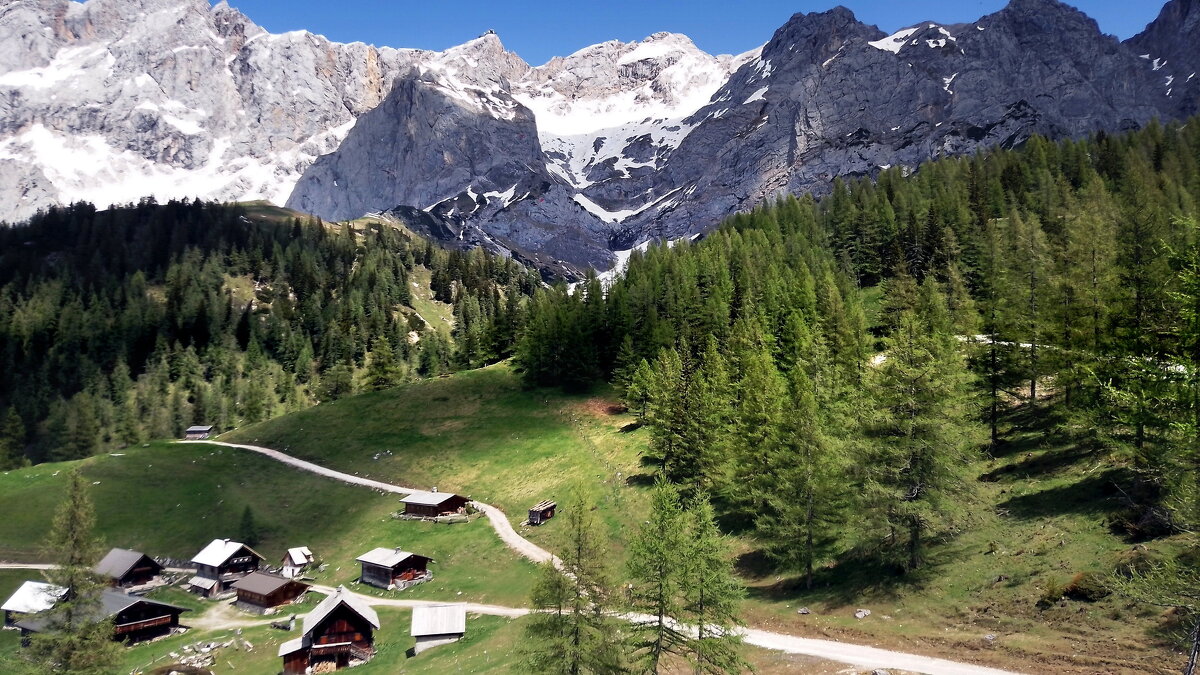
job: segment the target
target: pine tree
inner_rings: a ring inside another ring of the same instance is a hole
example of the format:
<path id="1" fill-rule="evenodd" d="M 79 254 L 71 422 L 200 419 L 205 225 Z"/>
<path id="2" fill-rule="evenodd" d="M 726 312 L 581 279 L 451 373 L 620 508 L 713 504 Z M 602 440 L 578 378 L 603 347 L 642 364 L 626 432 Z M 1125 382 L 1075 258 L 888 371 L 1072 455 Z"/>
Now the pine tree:
<path id="1" fill-rule="evenodd" d="M 46 544 L 46 552 L 59 566 L 46 574 L 51 583 L 66 589 L 62 599 L 44 615 L 46 630 L 33 636 L 26 656 L 33 663 L 49 672 L 62 672 L 99 675 L 112 672 L 119 659 L 119 646 L 112 641 L 112 623 L 97 617 L 103 616 L 99 600 L 105 584 L 91 569 L 99 561 L 100 543 L 94 536 L 95 515 L 83 478 L 78 469 L 73 469 L 68 476 L 67 495 L 56 512 Z"/>
<path id="2" fill-rule="evenodd" d="M 684 608 L 684 575 L 689 563 L 687 522 L 681 507 L 678 487 L 660 479 L 654 487 L 648 518 L 629 544 L 630 607 L 634 611 L 648 616 L 647 620 L 634 623 L 632 644 L 639 671 L 657 673 L 667 655 L 686 656 L 691 649 L 691 641 L 686 628 L 678 623 Z"/>
<path id="3" fill-rule="evenodd" d="M 4 417 L 4 422 L 0 429 L 0 471 L 7 471 L 21 466 L 27 461 L 24 454 L 26 433 L 24 425 L 15 408 L 10 407 Z"/>
<path id="4" fill-rule="evenodd" d="M 687 514 L 687 541 L 684 554 L 684 571 L 681 583 L 686 621 L 698 629 L 695 638 L 691 640 L 691 657 L 697 673 L 709 674 L 746 672 L 750 668 L 740 655 L 742 640 L 737 630 L 743 623 L 739 616 L 739 607 L 744 594 L 742 586 L 734 574 L 730 543 L 719 531 L 712 505 L 706 495 L 700 494 L 692 499 Z"/>

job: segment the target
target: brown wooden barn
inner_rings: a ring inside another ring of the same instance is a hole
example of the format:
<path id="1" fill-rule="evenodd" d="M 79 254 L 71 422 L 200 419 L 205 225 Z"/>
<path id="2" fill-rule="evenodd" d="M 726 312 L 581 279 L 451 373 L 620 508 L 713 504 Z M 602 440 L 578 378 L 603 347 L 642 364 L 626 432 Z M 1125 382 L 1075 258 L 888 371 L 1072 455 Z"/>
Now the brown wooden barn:
<path id="1" fill-rule="evenodd" d="M 96 621 L 109 620 L 113 626 L 113 639 L 119 641 L 138 642 L 169 634 L 179 627 L 179 615 L 189 609 L 141 597 L 129 595 L 115 590 L 106 590 L 101 594 L 100 601 L 94 609 Z M 40 616 L 34 616 L 16 623 L 23 637 L 46 630 L 47 620 Z"/>
<path id="2" fill-rule="evenodd" d="M 426 517 L 436 517 L 441 515 L 457 513 L 471 501 L 465 497 L 451 493 L 429 492 L 418 492 L 410 495 L 400 500 L 405 506 L 403 514 Z"/>
<path id="3" fill-rule="evenodd" d="M 339 669 L 370 660 L 375 655 L 373 632 L 381 627 L 378 616 L 373 609 L 347 591 L 344 587 L 339 586 L 335 593 L 329 596 L 304 618 L 302 636 L 281 645 L 278 653 L 283 660 L 283 675 L 300 675 L 307 672 L 325 672 L 330 666 Z"/>
<path id="4" fill-rule="evenodd" d="M 238 605 L 245 609 L 262 613 L 266 613 L 277 607 L 292 603 L 305 594 L 309 588 L 307 584 L 280 576 L 258 572 L 254 572 L 233 583 L 232 587 L 236 592 Z"/>
<path id="5" fill-rule="evenodd" d="M 426 580 L 432 576 L 428 569 L 431 558 L 404 551 L 398 548 L 377 548 L 357 558 L 362 566 L 361 581 L 370 585 L 389 590 L 398 587 L 406 587 L 416 582 Z"/>
<path id="6" fill-rule="evenodd" d="M 229 590 L 231 584 L 252 572 L 257 571 L 265 559 L 259 554 L 245 544 L 227 539 L 215 539 L 191 560 L 197 566 L 196 575 L 188 583 L 190 589 L 208 597 L 215 597 Z"/>
<path id="7" fill-rule="evenodd" d="M 111 585 L 125 588 L 145 585 L 150 583 L 162 573 L 162 565 L 143 553 L 126 549 L 114 548 L 93 568 L 95 573 L 107 579 Z"/>

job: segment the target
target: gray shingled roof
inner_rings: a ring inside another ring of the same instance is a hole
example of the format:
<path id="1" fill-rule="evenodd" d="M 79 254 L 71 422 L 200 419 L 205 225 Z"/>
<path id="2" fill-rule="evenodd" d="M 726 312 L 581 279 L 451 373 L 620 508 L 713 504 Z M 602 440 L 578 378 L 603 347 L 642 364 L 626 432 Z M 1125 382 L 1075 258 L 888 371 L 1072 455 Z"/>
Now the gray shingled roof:
<path id="1" fill-rule="evenodd" d="M 302 628 L 305 638 L 313 630 L 330 614 L 340 605 L 344 604 L 356 613 L 366 619 L 376 629 L 380 629 L 380 621 L 375 610 L 349 592 L 343 586 L 339 586 L 334 594 L 330 595 L 313 610 L 304 617 Z"/>
<path id="2" fill-rule="evenodd" d="M 116 579 L 120 579 L 145 555 L 141 552 L 118 548 L 113 548 L 94 568 L 94 573 Z"/>
<path id="3" fill-rule="evenodd" d="M 292 580 L 282 577 L 270 574 L 266 574 L 261 572 L 254 572 L 232 584 L 233 589 L 244 590 L 251 593 L 263 595 L 269 595 L 291 582 Z"/>

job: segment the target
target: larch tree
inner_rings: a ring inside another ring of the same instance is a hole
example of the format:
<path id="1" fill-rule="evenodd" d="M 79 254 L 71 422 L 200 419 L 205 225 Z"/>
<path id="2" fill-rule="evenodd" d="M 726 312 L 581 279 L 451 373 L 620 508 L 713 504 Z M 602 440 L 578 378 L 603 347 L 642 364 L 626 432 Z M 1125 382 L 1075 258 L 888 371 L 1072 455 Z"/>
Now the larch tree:
<path id="1" fill-rule="evenodd" d="M 902 313 L 895 333 L 888 339 L 889 355 L 871 382 L 876 408 L 869 448 L 861 464 L 868 507 L 884 532 L 889 551 L 903 551 L 897 556 L 906 570 L 918 569 L 925 560 L 924 547 L 929 535 L 945 526 L 970 488 L 963 471 L 979 441 L 969 375 L 943 299 L 931 276 L 922 284 L 919 308 Z"/>
<path id="2" fill-rule="evenodd" d="M 628 570 L 631 579 L 630 608 L 635 612 L 648 616 L 643 620 L 635 621 L 632 631 L 633 656 L 640 671 L 657 674 L 664 665 L 663 660 L 669 656 L 687 657 L 692 647 L 687 627 L 678 622 L 684 610 L 684 580 L 689 562 L 687 521 L 681 506 L 679 488 L 660 478 L 653 490 L 648 518 L 630 542 Z"/>
<path id="3" fill-rule="evenodd" d="M 684 569 L 681 585 L 684 615 L 688 623 L 696 626 L 696 634 L 691 643 L 690 656 L 697 674 L 745 673 L 749 668 L 740 651 L 742 640 L 738 628 L 744 625 L 738 612 L 745 591 L 733 571 L 733 555 L 729 541 L 718 529 L 714 509 L 706 494 L 698 494 L 691 499 L 686 515 L 688 540 L 684 547 Z"/>
<path id="4" fill-rule="evenodd" d="M 101 552 L 101 544 L 94 534 L 95 518 L 93 505 L 88 495 L 85 481 L 77 468 L 68 474 L 67 493 L 55 514 L 45 547 L 47 555 L 59 565 L 46 573 L 50 582 L 66 590 L 52 609 L 41 615 L 46 625 L 43 631 L 33 635 L 26 657 L 32 663 L 48 672 L 63 672 L 87 675 L 111 673 L 119 658 L 119 645 L 112 640 L 113 626 L 102 615 L 100 596 L 105 584 L 93 571 Z"/>

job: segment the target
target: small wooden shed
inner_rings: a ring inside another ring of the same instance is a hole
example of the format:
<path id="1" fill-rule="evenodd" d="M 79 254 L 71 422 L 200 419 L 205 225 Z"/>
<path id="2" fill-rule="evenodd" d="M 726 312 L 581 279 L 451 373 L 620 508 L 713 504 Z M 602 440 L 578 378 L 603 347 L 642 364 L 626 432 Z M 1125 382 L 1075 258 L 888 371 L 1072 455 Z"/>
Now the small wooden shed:
<path id="1" fill-rule="evenodd" d="M 289 548 L 282 560 L 281 571 L 281 575 L 287 578 L 295 578 L 301 576 L 315 560 L 315 556 L 308 547 L 299 547 Z"/>
<path id="2" fill-rule="evenodd" d="M 256 571 L 233 583 L 232 588 L 236 591 L 238 604 L 241 608 L 265 614 L 280 606 L 294 602 L 308 591 L 309 585 L 295 580 Z"/>
<path id="3" fill-rule="evenodd" d="M 466 612 L 462 605 L 433 605 L 414 607 L 412 611 L 411 636 L 415 638 L 414 655 L 435 646 L 451 643 L 463 638 L 465 634 Z"/>
<path id="4" fill-rule="evenodd" d="M 136 551 L 118 548 L 113 548 L 94 568 L 95 573 L 108 579 L 111 585 L 125 588 L 144 585 L 153 581 L 162 571 L 162 565 L 143 553 Z"/>
<path id="5" fill-rule="evenodd" d="M 393 549 L 380 547 L 368 552 L 357 558 L 362 567 L 361 581 L 370 585 L 389 590 L 399 587 L 404 588 L 417 582 L 426 580 L 432 576 L 428 569 L 430 558 L 402 550 L 398 548 Z"/>
<path id="6" fill-rule="evenodd" d="M 535 526 L 542 524 L 555 516 L 556 505 L 555 501 L 545 500 L 530 508 L 528 514 L 528 523 Z"/>
<path id="7" fill-rule="evenodd" d="M 457 513 L 471 501 L 465 497 L 451 493 L 431 492 L 417 492 L 399 500 L 405 505 L 404 514 L 425 517 L 436 517 L 441 515 Z"/>
<path id="8" fill-rule="evenodd" d="M 210 437 L 214 428 L 212 425 L 197 425 L 188 427 L 185 433 L 185 440 L 204 440 Z"/>

